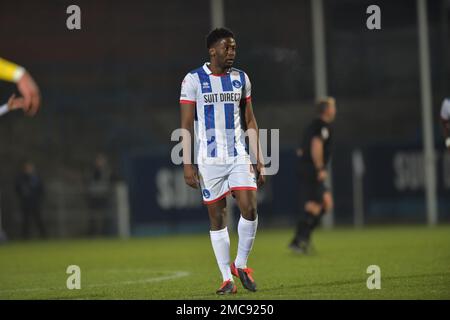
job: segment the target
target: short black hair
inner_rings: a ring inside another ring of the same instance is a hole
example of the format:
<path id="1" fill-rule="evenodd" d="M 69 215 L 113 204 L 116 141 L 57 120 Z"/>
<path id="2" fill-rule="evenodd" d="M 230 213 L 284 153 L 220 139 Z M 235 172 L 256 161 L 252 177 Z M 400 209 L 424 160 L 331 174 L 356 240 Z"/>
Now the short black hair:
<path id="1" fill-rule="evenodd" d="M 226 28 L 216 28 L 210 32 L 207 36 L 206 39 L 206 43 L 207 49 L 209 49 L 218 41 L 225 38 L 230 38 L 228 37 L 234 38 L 234 35 L 232 31 Z"/>

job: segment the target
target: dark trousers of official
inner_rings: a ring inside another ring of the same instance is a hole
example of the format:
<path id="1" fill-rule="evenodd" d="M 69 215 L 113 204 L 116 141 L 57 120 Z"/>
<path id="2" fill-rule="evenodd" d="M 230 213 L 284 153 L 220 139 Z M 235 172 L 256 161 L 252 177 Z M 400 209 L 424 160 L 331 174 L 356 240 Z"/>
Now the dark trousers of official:
<path id="1" fill-rule="evenodd" d="M 44 224 L 41 215 L 41 211 L 39 206 L 23 206 L 22 208 L 23 220 L 23 238 L 25 239 L 29 239 L 31 234 L 30 232 L 32 223 L 34 222 L 38 228 L 39 234 L 42 238 L 46 238 L 46 232 Z"/>
<path id="2" fill-rule="evenodd" d="M 299 187 L 299 203 L 301 216 L 297 225 L 295 236 L 293 242 L 297 244 L 301 242 L 309 243 L 313 230 L 320 224 L 321 218 L 324 214 L 324 210 L 322 209 L 319 214 L 315 215 L 312 213 L 307 211 L 305 207 L 309 201 L 321 204 L 323 200 L 323 194 L 326 189 L 325 185 L 317 180 L 317 173 L 314 167 L 309 164 L 304 164 L 299 167 L 299 179 L 300 183 Z"/>
<path id="3" fill-rule="evenodd" d="M 324 213 L 323 209 L 318 215 L 314 215 L 310 213 L 303 209 L 303 214 L 297 225 L 295 237 L 294 241 L 298 244 L 298 243 L 303 242 L 310 243 L 311 235 L 314 229 L 320 224 L 321 218 Z"/>
<path id="4" fill-rule="evenodd" d="M 88 235 L 91 236 L 102 236 L 106 235 L 106 212 L 107 208 L 99 208 L 95 207 L 97 208 L 90 208 L 89 213 L 90 217 L 89 218 Z"/>
<path id="5" fill-rule="evenodd" d="M 88 199 L 89 213 L 89 217 L 88 236 L 104 236 L 109 234 L 109 219 L 110 203 L 108 197 L 92 197 Z"/>

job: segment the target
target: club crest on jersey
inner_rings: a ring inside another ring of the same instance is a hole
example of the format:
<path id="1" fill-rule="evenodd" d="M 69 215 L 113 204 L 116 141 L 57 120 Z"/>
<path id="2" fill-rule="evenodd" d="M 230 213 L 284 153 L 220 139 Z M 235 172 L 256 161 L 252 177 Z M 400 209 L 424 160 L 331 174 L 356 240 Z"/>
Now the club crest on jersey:
<path id="1" fill-rule="evenodd" d="M 324 127 L 323 129 L 322 127 L 321 134 L 323 139 L 325 140 L 329 138 L 329 133 L 328 129 Z"/>
<path id="2" fill-rule="evenodd" d="M 239 89 L 242 85 L 240 81 L 238 80 L 234 80 L 233 82 L 232 80 L 232 84 L 235 88 Z"/>
<path id="3" fill-rule="evenodd" d="M 207 199 L 210 198 L 210 193 L 207 189 L 203 189 L 202 194 L 203 192 L 203 196 Z"/>
<path id="4" fill-rule="evenodd" d="M 207 82 L 203 82 L 202 85 L 203 89 L 209 89 L 210 88 L 210 84 Z"/>

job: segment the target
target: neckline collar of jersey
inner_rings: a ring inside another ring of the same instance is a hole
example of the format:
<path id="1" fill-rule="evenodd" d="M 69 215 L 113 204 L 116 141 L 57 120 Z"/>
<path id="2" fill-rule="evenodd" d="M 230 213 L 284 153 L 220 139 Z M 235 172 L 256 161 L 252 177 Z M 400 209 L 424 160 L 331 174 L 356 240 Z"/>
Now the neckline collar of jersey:
<path id="1" fill-rule="evenodd" d="M 208 67 L 210 63 L 209 62 L 205 62 L 203 66 L 204 71 L 205 71 L 208 75 L 219 76 L 217 77 L 224 76 L 230 73 L 232 68 L 229 69 L 226 73 L 220 74 L 213 74 L 209 67 Z"/>

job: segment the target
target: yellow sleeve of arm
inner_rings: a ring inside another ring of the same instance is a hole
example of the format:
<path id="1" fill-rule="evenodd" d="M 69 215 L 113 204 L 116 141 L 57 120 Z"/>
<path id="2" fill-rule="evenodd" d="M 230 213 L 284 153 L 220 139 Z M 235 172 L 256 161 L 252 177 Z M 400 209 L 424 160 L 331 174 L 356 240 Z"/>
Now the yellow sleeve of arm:
<path id="1" fill-rule="evenodd" d="M 23 75 L 25 71 L 26 70 L 22 67 L 17 65 L 4 59 L 0 58 L 0 80 L 3 80 L 13 82 L 18 82 Z"/>

